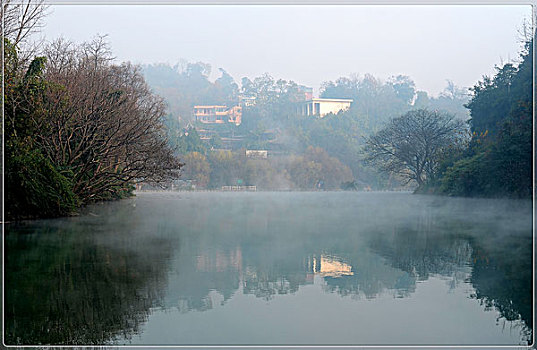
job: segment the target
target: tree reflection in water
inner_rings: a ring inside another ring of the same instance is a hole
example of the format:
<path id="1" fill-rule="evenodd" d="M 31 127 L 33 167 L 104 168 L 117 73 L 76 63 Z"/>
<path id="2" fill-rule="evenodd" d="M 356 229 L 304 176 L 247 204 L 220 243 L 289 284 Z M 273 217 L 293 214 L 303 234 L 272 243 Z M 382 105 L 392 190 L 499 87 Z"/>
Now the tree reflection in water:
<path id="1" fill-rule="evenodd" d="M 532 268 L 527 262 L 532 260 L 532 237 L 519 237 L 515 235 L 510 235 L 501 239 L 475 243 L 472 257 L 473 269 L 470 281 L 475 289 L 475 294 L 471 296 L 476 298 L 488 309 L 493 308 L 497 309 L 505 320 L 510 321 L 523 320 L 527 327 L 521 330 L 530 343 L 533 325 L 532 320 L 532 288 L 531 284 L 532 276 Z"/>
<path id="2" fill-rule="evenodd" d="M 248 294 L 268 301 L 283 295 L 297 293 L 302 286 L 321 283 L 324 291 L 355 299 L 374 299 L 386 294 L 399 298 L 411 298 L 419 283 L 438 275 L 454 288 L 463 283 L 471 285 L 474 297 L 486 308 L 495 308 L 505 321 L 522 320 L 527 327 L 521 329 L 522 339 L 531 339 L 532 270 L 531 203 L 497 201 L 491 208 L 485 201 L 397 195 L 388 207 L 385 200 L 359 200 L 349 194 L 328 194 L 323 205 L 312 203 L 313 194 L 292 195 L 294 201 L 286 200 L 285 195 L 256 194 L 234 197 L 228 194 L 196 194 L 195 200 L 179 201 L 178 197 L 140 197 L 137 209 L 128 201 L 103 205 L 92 215 L 75 218 L 34 222 L 8 227 L 6 239 L 6 341 L 10 344 L 99 344 L 121 342 L 140 331 L 140 327 L 154 308 L 175 309 L 181 312 L 206 311 L 226 304 L 237 293 Z M 326 219 L 326 210 L 330 210 L 330 220 Z"/>
<path id="3" fill-rule="evenodd" d="M 323 290 L 354 298 L 373 299 L 386 292 L 400 298 L 409 297 L 416 289 L 417 283 L 428 280 L 432 276 L 440 276 L 453 289 L 462 283 L 470 283 L 476 292 L 471 296 L 487 307 L 494 307 L 506 321 L 522 320 L 526 326 L 521 332 L 524 339 L 531 339 L 532 270 L 531 225 L 531 204 L 513 201 L 491 201 L 491 205 L 482 200 L 452 199 L 440 202 L 435 199 L 427 199 L 432 203 L 411 208 L 414 212 L 406 217 L 396 217 L 377 226 L 366 226 L 355 234 L 346 221 L 341 225 L 326 226 L 321 219 L 315 220 L 315 212 L 304 219 L 305 214 L 297 213 L 282 226 L 278 220 L 269 220 L 282 214 L 270 205 L 260 217 L 269 219 L 260 225 L 259 216 L 253 215 L 256 223 L 240 222 L 238 230 L 244 234 L 226 236 L 226 230 L 218 231 L 225 236 L 216 237 L 217 242 L 225 242 L 228 247 L 217 252 L 208 250 L 203 253 L 202 261 L 220 261 L 220 269 L 215 262 L 211 268 L 205 263 L 202 271 L 198 268 L 188 269 L 197 282 L 193 284 L 199 286 L 201 281 L 233 281 L 224 287 L 213 284 L 198 294 L 198 303 L 205 306 L 199 308 L 190 300 L 193 309 L 202 310 L 207 307 L 203 301 L 212 290 L 222 293 L 224 304 L 237 290 L 269 301 L 277 296 L 297 292 L 301 286 L 313 284 L 315 274 L 323 279 Z M 489 218 L 496 217 L 498 212 L 508 216 L 517 213 L 510 221 L 500 223 Z M 226 275 L 218 279 L 208 274 L 209 270 L 218 275 Z M 237 246 L 229 249 L 229 242 L 235 242 Z M 273 233 L 282 231 L 289 232 L 289 235 Z M 207 216 L 219 215 L 208 211 Z M 229 226 L 237 229 L 236 222 Z"/>
<path id="4" fill-rule="evenodd" d="M 135 334 L 148 315 L 150 308 L 158 305 L 162 299 L 166 281 L 167 267 L 164 262 L 170 259 L 172 251 L 172 241 L 165 226 L 147 224 L 132 217 L 130 207 L 124 204 L 113 209 L 106 205 L 98 209 L 98 216 L 88 216 L 76 218 L 30 222 L 7 227 L 6 252 L 5 340 L 7 344 L 104 344 L 115 338 L 127 338 Z M 98 232 L 105 226 L 111 231 Z M 129 217 L 131 221 L 124 221 L 123 217 Z"/>
<path id="5" fill-rule="evenodd" d="M 531 343 L 532 317 L 532 258 L 531 213 L 531 202 L 498 201 L 500 207 L 493 211 L 508 216 L 512 213 L 516 213 L 508 223 L 500 225 L 495 220 L 482 220 L 474 223 L 467 216 L 465 220 L 446 220 L 445 212 L 440 216 L 438 211 L 425 211 L 417 222 L 393 228 L 392 235 L 376 236 L 370 240 L 371 248 L 380 255 L 386 258 L 390 265 L 414 276 L 419 280 L 426 280 L 432 273 L 450 278 L 452 288 L 462 282 L 469 282 L 475 290 L 471 297 L 477 299 L 488 310 L 494 307 L 505 321 L 523 321 L 525 325 L 520 331 L 522 338 Z M 471 205 L 483 205 L 483 201 L 475 200 L 465 203 L 460 199 L 457 210 L 482 215 L 489 207 L 480 212 L 470 208 Z"/>

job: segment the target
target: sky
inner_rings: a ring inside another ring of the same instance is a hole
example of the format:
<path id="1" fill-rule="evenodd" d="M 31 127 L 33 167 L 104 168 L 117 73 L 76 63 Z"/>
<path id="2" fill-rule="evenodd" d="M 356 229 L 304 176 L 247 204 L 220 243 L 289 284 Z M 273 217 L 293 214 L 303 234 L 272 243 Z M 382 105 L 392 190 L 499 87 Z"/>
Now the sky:
<path id="1" fill-rule="evenodd" d="M 418 89 L 436 95 L 444 89 L 448 79 L 463 87 L 471 87 L 485 75 L 494 75 L 494 66 L 516 59 L 521 48 L 520 35 L 524 20 L 531 21 L 531 5 L 385 5 L 381 6 L 363 5 L 219 5 L 192 6 L 188 5 L 55 5 L 50 7 L 42 33 L 47 40 L 63 37 L 78 42 L 90 40 L 98 34 L 106 34 L 117 60 L 143 64 L 160 62 L 174 64 L 182 59 L 192 62 L 201 61 L 212 65 L 211 80 L 219 76 L 218 68 L 223 68 L 239 83 L 242 77 L 254 78 L 267 72 L 274 77 L 313 87 L 317 94 L 322 82 L 353 74 L 363 75 L 368 73 L 384 80 L 395 75 L 408 75 L 414 80 Z"/>

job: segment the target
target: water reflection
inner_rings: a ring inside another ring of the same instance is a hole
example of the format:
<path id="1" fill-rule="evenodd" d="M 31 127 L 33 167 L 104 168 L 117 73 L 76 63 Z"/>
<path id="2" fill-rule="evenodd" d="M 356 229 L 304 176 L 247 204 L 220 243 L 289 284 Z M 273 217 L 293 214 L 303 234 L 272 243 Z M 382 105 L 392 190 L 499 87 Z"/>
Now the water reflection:
<path id="1" fill-rule="evenodd" d="M 514 235 L 500 242 L 476 242 L 474 252 L 472 256 L 473 268 L 470 280 L 476 292 L 471 296 L 477 299 L 488 309 L 497 309 L 506 321 L 514 321 L 522 319 L 528 327 L 521 330 L 527 339 L 531 339 L 532 317 L 532 299 L 533 291 L 529 282 L 532 278 L 532 267 L 525 262 L 532 259 L 532 251 L 526 247 L 531 247 L 532 243 L 531 237 L 518 237 Z"/>
<path id="2" fill-rule="evenodd" d="M 342 261 L 339 257 L 333 256 L 321 255 L 320 258 L 312 257 L 312 268 L 314 274 L 318 274 L 323 277 L 331 277 L 336 278 L 344 276 L 351 276 L 355 274 L 352 270 L 352 266 Z"/>
<path id="3" fill-rule="evenodd" d="M 149 224 L 133 215 L 133 208 L 127 202 L 119 206 L 106 206 L 92 208 L 98 213 L 78 218 L 40 221 L 6 226 L 6 244 L 5 331 L 7 344 L 102 344 L 116 338 L 126 339 L 137 333 L 141 324 L 147 319 L 150 308 L 159 304 L 166 286 L 167 267 L 164 263 L 172 254 L 172 238 L 165 235 L 168 229 L 165 225 L 153 223 Z"/>
<path id="4" fill-rule="evenodd" d="M 527 327 L 522 332 L 525 339 L 531 339 L 532 317 L 532 265 L 531 202 L 501 201 L 467 200 L 459 199 L 448 202 L 442 209 L 447 209 L 449 214 L 459 214 L 446 216 L 444 211 L 429 210 L 415 223 L 408 223 L 395 228 L 392 235 L 377 236 L 370 241 L 370 245 L 375 252 L 386 258 L 390 265 L 415 276 L 420 281 L 427 280 L 431 274 L 439 274 L 448 278 L 453 289 L 458 283 L 469 282 L 475 290 L 471 297 L 479 300 L 486 310 L 496 309 L 505 320 L 510 321 L 522 320 Z M 459 215 L 465 211 L 467 215 Z"/>
<path id="5" fill-rule="evenodd" d="M 420 300 L 415 294 L 420 283 L 440 278 L 453 290 L 463 285 L 468 292 L 465 298 L 473 298 L 483 306 L 482 311 L 496 311 L 500 321 L 508 321 L 520 328 L 519 342 L 527 342 L 531 337 L 532 268 L 531 203 L 436 198 L 405 195 L 328 193 L 280 194 L 259 193 L 250 194 L 199 193 L 186 195 L 168 194 L 144 194 L 135 200 L 108 204 L 92 209 L 94 215 L 8 227 L 6 270 L 6 340 L 11 344 L 72 344 L 125 343 L 134 335 L 143 336 L 144 324 L 151 325 L 151 314 L 157 310 L 176 310 L 181 314 L 221 309 L 231 319 L 235 316 L 231 302 L 239 296 L 253 296 L 269 303 L 286 295 L 300 295 L 301 288 L 319 286 L 324 292 L 353 300 L 379 300 L 385 297 Z"/>

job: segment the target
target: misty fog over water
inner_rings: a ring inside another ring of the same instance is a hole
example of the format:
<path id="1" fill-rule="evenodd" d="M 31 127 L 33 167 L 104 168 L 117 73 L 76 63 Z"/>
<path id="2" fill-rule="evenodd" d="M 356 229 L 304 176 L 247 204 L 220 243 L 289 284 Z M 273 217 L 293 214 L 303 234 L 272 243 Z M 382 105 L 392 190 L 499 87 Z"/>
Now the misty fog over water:
<path id="1" fill-rule="evenodd" d="M 5 111 L 3 245 L 3 345 L 15 347 L 97 346 L 126 348 L 224 346 L 231 348 L 297 346 L 409 348 L 443 346 L 533 348 L 535 307 L 534 252 L 534 65 L 535 13 L 531 5 L 381 4 L 216 4 L 156 3 L 76 4 L 5 0 L 2 5 Z"/>
<path id="2" fill-rule="evenodd" d="M 532 298 L 532 201 L 468 199 L 413 195 L 406 193 L 314 192 L 268 192 L 246 193 L 207 192 L 138 193 L 135 198 L 91 206 L 79 217 L 34 221 L 6 226 L 6 281 L 11 287 L 6 293 L 6 343 L 11 344 L 308 344 L 399 345 L 431 344 L 522 345 L 531 340 Z"/>

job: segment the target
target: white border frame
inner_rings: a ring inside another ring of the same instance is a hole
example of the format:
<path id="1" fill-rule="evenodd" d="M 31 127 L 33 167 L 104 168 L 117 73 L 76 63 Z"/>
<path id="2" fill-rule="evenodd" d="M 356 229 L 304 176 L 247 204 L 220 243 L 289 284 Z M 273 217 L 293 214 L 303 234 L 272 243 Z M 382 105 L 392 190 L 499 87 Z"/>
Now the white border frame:
<path id="1" fill-rule="evenodd" d="M 536 245 L 535 229 L 536 225 L 536 160 L 536 127 L 535 123 L 536 109 L 536 52 L 536 32 L 537 0 L 473 0 L 469 1 L 459 0 L 399 0 L 296 0 L 292 2 L 288 0 L 198 0 L 158 0 L 149 2 L 142 0 L 114 0 L 110 1 L 102 0 L 82 0 L 78 1 L 60 0 L 46 1 L 46 5 L 85 5 L 102 6 L 119 5 L 123 6 L 134 5 L 145 5 L 149 6 L 164 5 L 189 6 L 206 6 L 229 5 L 252 6 L 266 5 L 283 6 L 289 5 L 296 6 L 302 6 L 315 5 L 320 6 L 363 5 L 385 6 L 396 5 L 411 6 L 415 5 L 436 6 L 515 5 L 528 5 L 532 7 L 532 16 L 531 20 L 533 37 L 533 120 L 532 160 L 533 166 L 532 183 L 532 255 L 533 259 L 532 278 L 533 287 L 532 306 L 532 320 L 533 324 L 531 345 L 112 345 L 9 345 L 5 344 L 5 312 L 4 297 L 5 275 L 4 271 L 5 245 L 5 218 L 4 214 L 5 208 L 4 145 L 4 74 L 2 74 L 1 90 L 2 94 L 2 167 L 1 171 L 2 209 L 1 219 L 2 231 L 2 316 L 1 320 L 2 328 L 2 346 L 9 348 L 77 348 L 89 347 L 94 348 L 167 348 L 216 349 L 239 349 L 256 348 L 301 349 L 305 348 L 326 349 L 448 349 L 456 348 L 471 349 L 528 349 L 536 346 L 536 296 L 537 292 L 535 267 Z M 1 68 L 4 72 L 4 28 L 2 25 L 1 42 Z M 2 24 L 4 21 L 4 13 L 2 10 L 1 16 Z"/>

